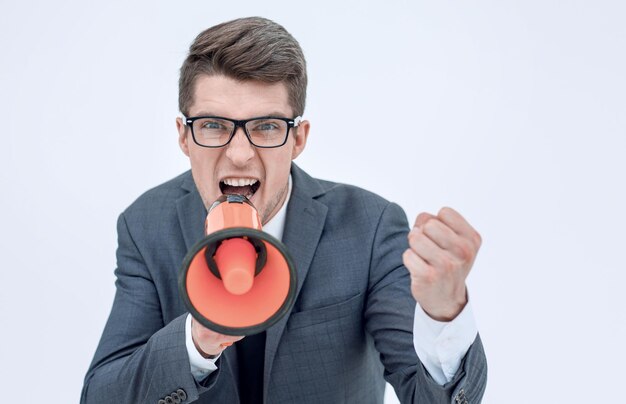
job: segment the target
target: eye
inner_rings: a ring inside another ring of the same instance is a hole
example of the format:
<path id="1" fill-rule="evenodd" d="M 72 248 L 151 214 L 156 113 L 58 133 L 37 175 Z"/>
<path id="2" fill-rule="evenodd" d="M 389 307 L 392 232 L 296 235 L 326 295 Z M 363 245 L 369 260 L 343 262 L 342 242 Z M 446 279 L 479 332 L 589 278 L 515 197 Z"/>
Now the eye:
<path id="1" fill-rule="evenodd" d="M 282 132 L 284 127 L 286 126 L 285 122 L 281 120 L 275 119 L 262 119 L 249 122 L 249 126 L 248 128 L 250 132 L 258 132 L 262 133 L 273 132 Z"/>
<path id="2" fill-rule="evenodd" d="M 224 124 L 219 121 L 215 120 L 203 120 L 200 125 L 201 128 L 211 130 L 220 130 L 225 129 L 225 128 Z"/>
<path id="3" fill-rule="evenodd" d="M 253 130 L 256 131 L 271 131 L 279 129 L 279 125 L 275 122 L 271 121 L 263 121 L 265 122 L 260 122 L 254 125 Z"/>

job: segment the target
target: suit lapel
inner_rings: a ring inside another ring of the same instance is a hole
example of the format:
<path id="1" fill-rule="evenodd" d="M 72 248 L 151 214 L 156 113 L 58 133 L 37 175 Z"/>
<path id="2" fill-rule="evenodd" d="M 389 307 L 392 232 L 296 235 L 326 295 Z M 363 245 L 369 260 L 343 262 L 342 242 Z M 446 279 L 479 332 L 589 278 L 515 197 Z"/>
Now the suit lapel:
<path id="1" fill-rule="evenodd" d="M 204 229 L 207 213 L 207 211 L 194 183 L 190 173 L 185 179 L 181 187 L 189 192 L 177 200 L 176 204 L 179 222 L 187 251 L 197 242 L 204 237 Z"/>
<path id="2" fill-rule="evenodd" d="M 325 219 L 328 207 L 313 198 L 323 192 L 320 184 L 293 164 L 292 171 L 293 189 L 288 206 L 283 237 L 283 242 L 295 262 L 297 277 L 296 300 L 299 294 L 307 274 L 324 227 Z M 291 312 L 291 310 L 280 320 L 267 330 L 264 371 L 264 402 L 267 398 L 267 393 L 272 366 L 279 342 Z"/>

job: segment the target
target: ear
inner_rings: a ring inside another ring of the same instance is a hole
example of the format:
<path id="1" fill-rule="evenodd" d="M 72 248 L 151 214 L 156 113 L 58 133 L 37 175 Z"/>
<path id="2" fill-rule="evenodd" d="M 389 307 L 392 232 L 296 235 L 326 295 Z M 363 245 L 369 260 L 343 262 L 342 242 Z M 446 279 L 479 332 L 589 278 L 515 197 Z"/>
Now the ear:
<path id="1" fill-rule="evenodd" d="M 295 141 L 293 146 L 292 153 L 292 160 L 296 159 L 305 148 L 310 128 L 310 121 L 304 120 L 299 123 L 298 127 L 294 128 Z"/>
<path id="2" fill-rule="evenodd" d="M 179 136 L 178 140 L 179 146 L 185 155 L 189 157 L 188 131 L 188 127 L 183 124 L 182 118 L 178 117 L 176 119 L 176 125 Z"/>

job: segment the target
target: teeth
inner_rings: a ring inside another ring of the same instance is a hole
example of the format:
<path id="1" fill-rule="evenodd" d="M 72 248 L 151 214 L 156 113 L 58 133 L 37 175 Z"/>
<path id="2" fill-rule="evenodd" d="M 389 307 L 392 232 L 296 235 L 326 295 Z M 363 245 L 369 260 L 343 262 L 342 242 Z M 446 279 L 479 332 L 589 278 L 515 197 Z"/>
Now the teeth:
<path id="1" fill-rule="evenodd" d="M 227 185 L 232 186 L 239 186 L 237 187 L 245 186 L 249 186 L 254 184 L 259 181 L 255 179 L 245 178 L 227 178 L 222 181 Z"/>

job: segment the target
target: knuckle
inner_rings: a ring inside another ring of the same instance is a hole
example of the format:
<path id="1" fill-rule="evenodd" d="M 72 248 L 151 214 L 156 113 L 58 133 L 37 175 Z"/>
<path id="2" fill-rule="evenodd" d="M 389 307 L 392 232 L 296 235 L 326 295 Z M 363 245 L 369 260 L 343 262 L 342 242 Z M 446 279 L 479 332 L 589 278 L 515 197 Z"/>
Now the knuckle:
<path id="1" fill-rule="evenodd" d="M 421 226 L 425 223 L 432 217 L 430 214 L 424 212 L 417 216 L 415 223 L 417 227 Z"/>
<path id="2" fill-rule="evenodd" d="M 405 266 L 409 271 L 409 272 L 413 272 L 415 264 L 414 259 L 414 255 L 415 253 L 409 249 L 406 249 L 402 255 L 402 259 Z"/>
<path id="3" fill-rule="evenodd" d="M 441 261 L 441 268 L 444 272 L 448 273 L 454 270 L 456 266 L 454 262 L 449 258 L 448 257 L 444 257 Z"/>
<path id="4" fill-rule="evenodd" d="M 407 249 L 403 252 L 402 257 L 403 261 L 406 266 L 408 267 L 409 258 L 411 251 L 408 249 Z"/>
<path id="5" fill-rule="evenodd" d="M 461 243 L 459 246 L 459 258 L 463 261 L 469 261 L 472 259 L 473 255 L 473 250 L 472 246 L 468 243 Z"/>
<path id="6" fill-rule="evenodd" d="M 448 217 L 452 214 L 453 210 L 449 207 L 448 207 L 445 206 L 441 208 L 438 213 L 438 216 L 443 217 Z"/>
<path id="7" fill-rule="evenodd" d="M 430 234 L 431 234 L 436 230 L 437 226 L 437 221 L 433 219 L 430 219 L 424 223 L 423 228 L 424 232 Z"/>
<path id="8" fill-rule="evenodd" d="M 476 245 L 478 249 L 482 244 L 482 237 L 478 232 L 474 232 L 473 236 L 472 237 L 474 244 L 475 245 Z"/>
<path id="9" fill-rule="evenodd" d="M 438 278 L 438 276 L 437 271 L 433 268 L 429 266 L 428 266 L 425 271 L 424 278 L 425 283 L 429 284 L 433 284 L 437 282 Z"/>
<path id="10" fill-rule="evenodd" d="M 431 215 L 425 212 L 421 212 L 417 217 L 415 223 L 416 226 L 418 226 L 422 224 L 428 220 L 431 216 Z"/>
<path id="11" fill-rule="evenodd" d="M 421 244 L 423 241 L 424 235 L 421 231 L 419 232 L 411 232 L 410 236 L 409 237 L 409 244 L 411 248 L 415 248 Z"/>

